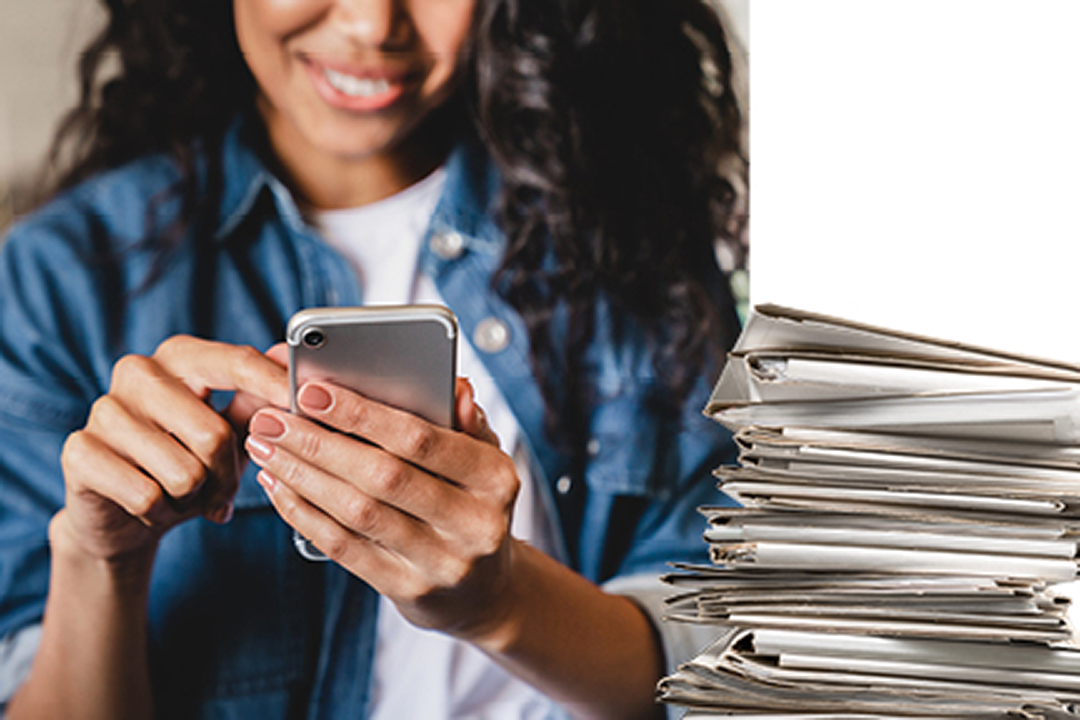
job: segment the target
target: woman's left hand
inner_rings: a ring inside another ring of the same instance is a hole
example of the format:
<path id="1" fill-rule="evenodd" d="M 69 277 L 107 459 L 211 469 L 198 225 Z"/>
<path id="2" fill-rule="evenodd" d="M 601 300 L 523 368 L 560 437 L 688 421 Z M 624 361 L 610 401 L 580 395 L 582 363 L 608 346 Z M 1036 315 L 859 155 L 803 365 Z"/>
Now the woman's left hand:
<path id="1" fill-rule="evenodd" d="M 462 639 L 476 640 L 499 627 L 509 614 L 511 572 L 514 549 L 509 530 L 519 482 L 512 459 L 500 450 L 466 379 L 459 379 L 456 390 L 457 430 L 441 428 L 418 417 L 371 400 L 328 382 L 309 382 L 301 388 L 297 401 L 309 420 L 271 407 L 261 410 L 252 418 L 246 450 L 261 469 L 259 479 L 281 517 L 323 552 L 393 601 L 407 619 L 419 626 L 444 631 Z"/>

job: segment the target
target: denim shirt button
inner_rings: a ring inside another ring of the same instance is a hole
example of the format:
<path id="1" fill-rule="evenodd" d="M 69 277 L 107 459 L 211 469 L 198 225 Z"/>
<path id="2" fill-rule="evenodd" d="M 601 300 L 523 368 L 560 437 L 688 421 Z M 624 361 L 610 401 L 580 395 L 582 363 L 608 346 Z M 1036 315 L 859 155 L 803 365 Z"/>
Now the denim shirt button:
<path id="1" fill-rule="evenodd" d="M 429 241 L 432 252 L 443 260 L 453 260 L 461 256 L 464 251 L 464 239 L 460 233 L 450 230 L 445 231 L 437 231 L 432 234 Z"/>
<path id="2" fill-rule="evenodd" d="M 475 345 L 478 349 L 486 353 L 492 354 L 502 351 L 510 344 L 510 331 L 507 325 L 496 317 L 488 317 L 481 321 L 474 330 L 472 338 Z"/>
<path id="3" fill-rule="evenodd" d="M 571 490 L 573 486 L 573 481 L 568 475 L 564 475 L 559 477 L 555 484 L 556 491 L 561 495 L 567 495 Z"/>
<path id="4" fill-rule="evenodd" d="M 591 438 L 588 442 L 586 448 L 587 452 L 589 456 L 593 457 L 597 456 L 600 452 L 601 448 L 601 443 L 599 439 L 595 438 Z"/>

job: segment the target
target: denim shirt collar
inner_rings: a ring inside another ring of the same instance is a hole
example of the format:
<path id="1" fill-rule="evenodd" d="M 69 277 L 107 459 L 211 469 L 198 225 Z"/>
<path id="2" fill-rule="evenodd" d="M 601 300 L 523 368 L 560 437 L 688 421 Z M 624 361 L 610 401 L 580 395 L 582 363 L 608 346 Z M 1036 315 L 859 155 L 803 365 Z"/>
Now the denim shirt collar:
<path id="1" fill-rule="evenodd" d="M 502 251 L 505 244 L 505 236 L 495 223 L 495 203 L 501 179 L 498 169 L 488 160 L 484 151 L 474 137 L 468 136 L 458 144 L 447 159 L 447 185 L 432 217 L 430 232 L 455 231 L 462 235 L 464 250 L 489 254 Z"/>
<path id="2" fill-rule="evenodd" d="M 219 223 L 214 238 L 219 241 L 227 239 L 251 212 L 262 191 L 269 188 L 278 212 L 293 232 L 302 233 L 306 227 L 303 217 L 292 195 L 282 182 L 269 171 L 256 152 L 255 129 L 253 121 L 245 116 L 235 119 L 225 135 L 222 146 L 222 167 L 224 182 L 219 218 Z"/>
<path id="3" fill-rule="evenodd" d="M 456 232 L 461 234 L 465 250 L 489 254 L 500 252 L 504 245 L 504 237 L 493 220 L 493 205 L 500 183 L 500 175 L 474 137 L 468 136 L 453 149 L 446 162 L 447 183 L 433 216 L 429 232 Z M 270 191 L 277 213 L 294 233 L 311 231 L 291 192 L 282 181 L 269 170 L 256 151 L 255 127 L 251 119 L 242 117 L 234 121 L 223 138 L 222 161 L 225 181 L 215 239 L 219 241 L 227 239 L 251 212 L 261 193 L 265 190 Z"/>

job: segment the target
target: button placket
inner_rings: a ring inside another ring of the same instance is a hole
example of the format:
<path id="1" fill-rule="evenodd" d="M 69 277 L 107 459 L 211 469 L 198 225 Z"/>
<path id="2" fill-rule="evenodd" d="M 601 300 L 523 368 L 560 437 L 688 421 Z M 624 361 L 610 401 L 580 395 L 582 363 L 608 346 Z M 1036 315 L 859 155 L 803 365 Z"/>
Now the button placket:
<path id="1" fill-rule="evenodd" d="M 474 345 L 483 352 L 491 354 L 500 352 L 510 345 L 510 330 L 506 323 L 494 316 L 483 319 L 479 322 L 474 330 L 472 337 Z"/>
<path id="2" fill-rule="evenodd" d="M 459 232 L 451 230 L 439 230 L 432 233 L 429 242 L 431 250 L 436 256 L 444 260 L 455 260 L 463 254 L 465 246 L 465 241 L 463 236 Z"/>
<path id="3" fill-rule="evenodd" d="M 556 492 L 565 496 L 573 489 L 573 479 L 568 475 L 563 475 L 558 478 L 555 484 Z"/>

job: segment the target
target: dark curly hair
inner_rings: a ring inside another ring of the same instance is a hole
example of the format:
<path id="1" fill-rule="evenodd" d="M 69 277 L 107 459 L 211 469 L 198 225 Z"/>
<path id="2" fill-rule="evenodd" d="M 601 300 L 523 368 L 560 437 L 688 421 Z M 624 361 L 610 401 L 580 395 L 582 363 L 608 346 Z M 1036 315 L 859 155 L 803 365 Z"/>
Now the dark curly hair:
<path id="1" fill-rule="evenodd" d="M 732 55 L 712 0 L 478 0 L 471 43 L 463 60 L 461 98 L 504 178 L 499 217 L 510 243 L 494 286 L 521 314 L 529 330 L 533 360 L 553 419 L 559 417 L 560 437 L 582 438 L 590 403 L 583 380 L 584 351 L 593 335 L 598 300 L 624 311 L 653 338 L 657 370 L 666 380 L 673 410 L 701 375 L 716 372 L 725 346 L 738 330 L 728 285 L 716 282 L 715 243 L 738 244 L 737 187 L 748 165 L 739 147 L 743 121 L 732 87 Z M 55 188 L 64 189 L 100 171 L 149 153 L 171 153 L 183 172 L 181 221 L 158 236 L 164 256 L 185 230 L 208 219 L 222 184 L 211 172 L 207 186 L 196 187 L 196 148 L 211 156 L 205 167 L 218 168 L 213 155 L 233 117 L 252 108 L 256 87 L 237 45 L 231 3 L 220 0 L 105 0 L 109 22 L 81 56 L 81 101 L 65 118 L 53 147 L 53 162 L 66 167 Z M 736 167 L 735 181 L 721 169 Z"/>

